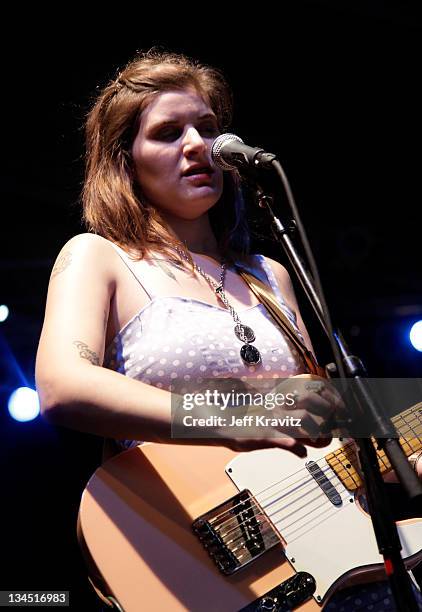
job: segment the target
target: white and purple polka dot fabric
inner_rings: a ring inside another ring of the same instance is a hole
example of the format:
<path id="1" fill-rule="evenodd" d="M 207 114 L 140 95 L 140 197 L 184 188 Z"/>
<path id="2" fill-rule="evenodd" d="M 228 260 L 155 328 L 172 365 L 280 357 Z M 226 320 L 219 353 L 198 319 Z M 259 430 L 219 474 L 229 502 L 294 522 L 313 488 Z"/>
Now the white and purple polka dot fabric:
<path id="1" fill-rule="evenodd" d="M 238 312 L 241 321 L 253 329 L 256 336 L 254 344 L 261 353 L 261 362 L 254 366 L 245 364 L 240 356 L 240 349 L 243 343 L 235 336 L 233 319 L 228 310 L 196 299 L 176 296 L 155 296 L 151 287 L 147 287 L 136 274 L 127 255 L 117 248 L 120 255 L 152 300 L 124 326 L 107 348 L 104 361 L 104 366 L 146 383 L 171 391 L 176 381 L 179 387 L 185 381 L 198 380 L 217 377 L 244 378 L 276 378 L 287 377 L 307 371 L 300 356 L 292 344 L 275 324 L 263 305 L 259 304 Z M 297 330 L 295 314 L 287 307 L 281 295 L 272 271 L 262 256 L 256 255 L 254 261 L 263 270 L 286 315 Z"/>

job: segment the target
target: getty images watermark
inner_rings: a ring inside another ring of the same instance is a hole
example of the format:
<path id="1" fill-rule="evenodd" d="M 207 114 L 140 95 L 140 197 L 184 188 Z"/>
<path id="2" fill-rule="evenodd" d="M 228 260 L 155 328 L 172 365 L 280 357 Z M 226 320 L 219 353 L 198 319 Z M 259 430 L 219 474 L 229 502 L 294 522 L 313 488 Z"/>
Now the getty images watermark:
<path id="1" fill-rule="evenodd" d="M 292 384 L 283 389 L 272 381 L 254 380 L 255 384 L 234 379 L 200 380 L 196 386 L 192 382 L 189 387 L 182 385 L 178 388 L 173 388 L 172 415 L 172 437 L 235 437 L 290 436 L 295 430 L 299 438 L 302 419 L 295 412 L 299 390 Z"/>
<path id="2" fill-rule="evenodd" d="M 422 378 L 402 379 L 359 379 L 358 383 L 352 379 L 333 379 L 325 381 L 308 375 L 301 375 L 283 379 L 201 379 L 176 382 L 171 386 L 172 396 L 172 438 L 246 437 L 303 437 L 309 429 L 317 429 L 319 438 L 332 435 L 356 437 L 386 436 L 399 437 L 412 445 L 414 440 L 422 437 Z M 333 415 L 331 431 L 325 432 L 320 415 L 328 398 L 327 389 L 331 391 L 331 401 L 336 393 L 351 417 L 342 417 L 343 425 L 336 423 L 336 410 Z M 363 403 L 360 412 L 356 405 L 356 398 L 360 397 L 363 384 L 366 393 L 375 399 L 386 417 L 387 425 L 380 429 L 370 416 Z"/>
<path id="3" fill-rule="evenodd" d="M 197 408 L 211 408 L 224 411 L 248 407 L 249 412 L 255 408 L 271 411 L 278 407 L 283 407 L 293 409 L 296 403 L 296 396 L 294 392 L 284 394 L 280 392 L 276 393 L 266 393 L 237 391 L 233 389 L 229 392 L 223 392 L 216 389 L 207 389 L 203 392 L 187 393 L 182 394 L 181 408 L 185 411 L 191 411 Z M 237 412 L 228 416 L 222 416 L 218 414 L 209 414 L 205 416 L 194 416 L 190 414 L 181 416 L 182 425 L 186 427 L 276 427 L 301 427 L 301 418 L 296 418 L 291 415 L 280 416 L 260 414 L 244 414 L 240 416 Z"/>

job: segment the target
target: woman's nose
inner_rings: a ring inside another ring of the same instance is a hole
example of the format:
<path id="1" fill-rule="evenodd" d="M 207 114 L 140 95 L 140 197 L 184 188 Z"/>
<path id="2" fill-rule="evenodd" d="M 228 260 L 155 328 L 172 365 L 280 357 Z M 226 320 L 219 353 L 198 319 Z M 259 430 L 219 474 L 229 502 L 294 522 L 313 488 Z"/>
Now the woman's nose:
<path id="1" fill-rule="evenodd" d="M 190 127 L 186 132 L 183 144 L 183 149 L 185 154 L 188 154 L 192 152 L 197 152 L 201 153 L 206 150 L 207 146 L 204 140 L 196 128 Z"/>

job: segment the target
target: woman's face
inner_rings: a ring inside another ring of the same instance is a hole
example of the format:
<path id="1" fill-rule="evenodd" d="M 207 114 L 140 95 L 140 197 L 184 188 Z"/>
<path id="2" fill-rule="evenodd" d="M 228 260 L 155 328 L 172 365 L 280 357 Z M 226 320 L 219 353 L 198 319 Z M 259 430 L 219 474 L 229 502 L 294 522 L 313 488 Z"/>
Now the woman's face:
<path id="1" fill-rule="evenodd" d="M 220 198 L 223 190 L 223 172 L 215 166 L 211 159 L 211 145 L 219 133 L 216 117 L 209 106 L 194 88 L 184 90 L 175 90 L 159 94 L 142 113 L 139 129 L 132 146 L 132 155 L 138 180 L 144 197 L 162 212 L 185 219 L 194 219 L 199 217 L 211 208 Z"/>

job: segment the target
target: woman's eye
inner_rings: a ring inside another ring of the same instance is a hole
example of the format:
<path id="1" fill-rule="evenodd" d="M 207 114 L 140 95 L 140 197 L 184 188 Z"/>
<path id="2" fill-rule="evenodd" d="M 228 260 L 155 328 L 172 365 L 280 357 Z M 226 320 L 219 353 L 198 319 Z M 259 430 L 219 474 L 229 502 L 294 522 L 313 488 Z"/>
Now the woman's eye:
<path id="1" fill-rule="evenodd" d="M 165 141 L 169 142 L 174 141 L 181 137 L 184 131 L 183 127 L 172 126 L 168 126 L 158 131 L 155 137 L 158 140 Z M 200 126 L 196 128 L 198 133 L 202 136 L 206 138 L 214 137 L 218 135 L 219 131 L 217 126 L 213 124 L 205 124 L 207 125 Z"/>
<path id="2" fill-rule="evenodd" d="M 177 128 L 173 127 L 175 128 L 166 128 L 159 132 L 158 135 L 158 139 L 163 140 L 175 140 L 180 137 L 180 136 L 182 132 L 180 129 L 181 128 Z"/>
<path id="3" fill-rule="evenodd" d="M 202 127 L 200 130 L 201 133 L 208 136 L 217 136 L 219 132 L 218 127 L 212 124 Z"/>

